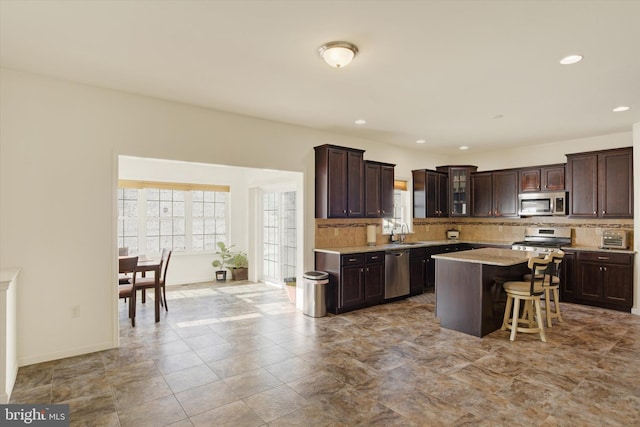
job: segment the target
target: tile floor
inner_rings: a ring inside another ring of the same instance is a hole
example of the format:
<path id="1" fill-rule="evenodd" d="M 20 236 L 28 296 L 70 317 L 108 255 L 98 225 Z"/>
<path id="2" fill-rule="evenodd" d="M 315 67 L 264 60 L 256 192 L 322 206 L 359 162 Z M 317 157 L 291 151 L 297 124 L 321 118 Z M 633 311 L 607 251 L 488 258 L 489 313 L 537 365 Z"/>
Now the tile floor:
<path id="1" fill-rule="evenodd" d="M 170 310 L 157 325 L 153 320 L 153 304 L 139 305 L 136 328 L 130 328 L 124 302 L 121 306 L 121 348 L 20 368 L 11 403 L 70 403 L 72 425 L 101 426 L 416 426 L 480 425 L 617 426 L 640 425 L 640 316 L 563 303 L 565 323 L 547 330 L 548 344 L 541 343 L 536 336 L 519 334 L 515 343 L 509 341 L 507 332 L 497 331 L 481 339 L 440 328 L 434 316 L 433 293 L 414 301 L 407 300 L 341 315 L 314 319 L 303 315 L 289 304 L 284 290 L 261 284 L 220 285 L 210 283 L 170 288 L 168 294 Z"/>

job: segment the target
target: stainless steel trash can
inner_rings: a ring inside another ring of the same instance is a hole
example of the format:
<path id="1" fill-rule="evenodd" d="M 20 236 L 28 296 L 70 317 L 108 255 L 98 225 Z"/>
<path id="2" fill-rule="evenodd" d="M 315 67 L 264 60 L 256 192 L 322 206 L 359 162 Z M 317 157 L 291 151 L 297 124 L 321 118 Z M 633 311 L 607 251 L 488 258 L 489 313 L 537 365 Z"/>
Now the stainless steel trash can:
<path id="1" fill-rule="evenodd" d="M 310 271 L 303 274 L 304 288 L 304 296 L 303 313 L 308 316 L 315 317 L 322 317 L 326 315 L 326 286 L 328 283 L 328 273 L 320 271 Z"/>

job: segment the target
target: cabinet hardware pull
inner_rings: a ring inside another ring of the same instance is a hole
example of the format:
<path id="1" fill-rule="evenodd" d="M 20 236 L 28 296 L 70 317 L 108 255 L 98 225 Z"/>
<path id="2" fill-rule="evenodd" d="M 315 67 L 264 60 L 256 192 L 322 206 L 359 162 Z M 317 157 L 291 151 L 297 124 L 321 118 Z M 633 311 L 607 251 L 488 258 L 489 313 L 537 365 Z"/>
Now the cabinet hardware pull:
<path id="1" fill-rule="evenodd" d="M 602 212 L 602 215 L 605 215 L 606 213 L 606 212 L 604 209 Z"/>
<path id="2" fill-rule="evenodd" d="M 372 260 L 378 259 L 380 257 L 376 256 L 371 257 Z"/>
<path id="3" fill-rule="evenodd" d="M 345 213 L 346 215 L 347 211 L 346 209 L 342 211 L 344 212 L 342 213 Z"/>
<path id="4" fill-rule="evenodd" d="M 366 271 L 369 272 L 369 268 L 367 267 Z"/>
<path id="5" fill-rule="evenodd" d="M 593 214 L 596 215 L 597 215 L 597 211 L 594 211 Z"/>
<path id="6" fill-rule="evenodd" d="M 599 256 L 598 255 L 598 259 L 601 260 L 609 260 L 609 257 Z"/>
<path id="7" fill-rule="evenodd" d="M 347 261 L 351 262 L 355 262 L 357 260 L 355 258 L 351 258 Z"/>
<path id="8" fill-rule="evenodd" d="M 607 267 L 603 267 L 603 271 L 607 272 L 605 271 L 607 271 Z"/>

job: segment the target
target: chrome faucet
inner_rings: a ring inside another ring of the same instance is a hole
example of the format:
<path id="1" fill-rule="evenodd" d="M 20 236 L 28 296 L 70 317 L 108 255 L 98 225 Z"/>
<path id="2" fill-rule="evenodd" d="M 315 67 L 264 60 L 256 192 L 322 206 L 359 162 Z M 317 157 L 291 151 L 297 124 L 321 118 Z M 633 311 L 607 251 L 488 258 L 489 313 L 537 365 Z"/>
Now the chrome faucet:
<path id="1" fill-rule="evenodd" d="M 404 243 L 406 238 L 406 234 L 408 234 L 408 227 L 406 223 L 402 223 L 400 229 L 400 242 L 403 243 Z M 407 231 L 403 233 L 403 227 L 406 230 Z"/>

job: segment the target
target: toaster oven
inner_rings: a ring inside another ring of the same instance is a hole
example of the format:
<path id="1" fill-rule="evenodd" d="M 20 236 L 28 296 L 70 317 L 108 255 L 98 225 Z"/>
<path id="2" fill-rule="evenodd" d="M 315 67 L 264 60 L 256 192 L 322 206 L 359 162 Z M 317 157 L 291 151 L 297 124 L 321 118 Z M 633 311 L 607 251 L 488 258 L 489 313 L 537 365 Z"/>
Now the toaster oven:
<path id="1" fill-rule="evenodd" d="M 601 243 L 600 247 L 604 249 L 628 249 L 627 232 L 622 230 L 603 230 L 601 237 Z"/>

